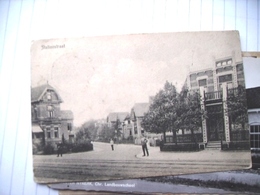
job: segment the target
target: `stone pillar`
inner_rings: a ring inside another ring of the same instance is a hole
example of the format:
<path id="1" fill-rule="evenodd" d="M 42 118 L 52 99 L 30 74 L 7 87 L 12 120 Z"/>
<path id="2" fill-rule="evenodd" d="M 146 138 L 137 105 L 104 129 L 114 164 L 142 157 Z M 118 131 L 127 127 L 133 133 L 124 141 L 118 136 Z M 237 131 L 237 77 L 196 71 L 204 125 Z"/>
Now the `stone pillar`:
<path id="1" fill-rule="evenodd" d="M 207 130 L 206 123 L 206 119 L 202 117 L 202 129 L 203 139 L 203 143 L 207 143 Z M 200 87 L 200 91 L 201 101 L 200 99 L 201 110 L 205 110 L 205 109 L 204 98 L 205 100 L 204 94 L 205 90 L 204 87 Z"/>
<path id="2" fill-rule="evenodd" d="M 226 142 L 229 143 L 230 141 L 230 136 L 229 121 L 228 113 L 227 98 L 227 84 L 225 83 L 223 83 L 223 106 L 224 122 L 225 138 Z"/>
<path id="3" fill-rule="evenodd" d="M 217 91 L 218 89 L 218 81 L 217 76 L 216 69 L 213 69 L 213 81 L 214 87 L 214 91 Z"/>
<path id="4" fill-rule="evenodd" d="M 233 67 L 233 82 L 232 80 L 233 84 L 233 87 L 236 88 L 238 87 L 237 74 L 237 67 L 235 64 Z"/>

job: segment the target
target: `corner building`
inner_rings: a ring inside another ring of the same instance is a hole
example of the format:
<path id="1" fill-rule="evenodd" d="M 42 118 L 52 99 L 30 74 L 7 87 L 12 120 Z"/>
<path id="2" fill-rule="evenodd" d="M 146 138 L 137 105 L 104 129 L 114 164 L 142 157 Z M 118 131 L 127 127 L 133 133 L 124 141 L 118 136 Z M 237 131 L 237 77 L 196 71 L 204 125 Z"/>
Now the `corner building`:
<path id="1" fill-rule="evenodd" d="M 32 127 L 32 135 L 33 143 L 39 142 L 42 140 L 46 143 L 53 143 L 53 144 L 61 142 L 63 138 L 64 139 L 72 142 L 74 141 L 73 124 L 73 119 L 74 119 L 72 111 L 68 110 L 61 110 L 60 105 L 63 101 L 57 91 L 53 87 L 48 84 L 37 86 L 38 87 L 31 88 L 31 105 Z"/>
<path id="2" fill-rule="evenodd" d="M 202 127 L 201 131 L 203 139 L 203 143 L 216 142 L 223 141 L 229 144 L 232 140 L 236 139 L 236 135 L 241 137 L 241 134 L 246 133 L 241 131 L 237 133 L 237 130 L 231 130 L 232 125 L 230 123 L 227 111 L 227 100 L 229 93 L 233 93 L 239 85 L 245 87 L 245 82 L 242 62 L 236 62 L 233 57 L 229 57 L 225 58 L 216 60 L 213 67 L 207 69 L 190 72 L 186 80 L 185 86 L 189 91 L 191 93 L 195 91 L 200 93 L 201 97 L 201 108 L 207 111 L 208 116 L 206 119 L 202 119 Z"/>

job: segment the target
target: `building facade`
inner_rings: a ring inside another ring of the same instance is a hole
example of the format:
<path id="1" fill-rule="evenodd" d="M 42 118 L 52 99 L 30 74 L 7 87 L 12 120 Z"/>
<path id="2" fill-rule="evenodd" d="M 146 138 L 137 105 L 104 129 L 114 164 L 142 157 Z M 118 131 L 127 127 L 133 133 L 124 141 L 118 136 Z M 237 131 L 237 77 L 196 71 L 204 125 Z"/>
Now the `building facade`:
<path id="1" fill-rule="evenodd" d="M 206 144 L 210 142 L 219 141 L 223 141 L 229 144 L 232 140 L 230 139 L 236 135 L 231 135 L 233 130 L 229 115 L 228 111 L 228 107 L 227 100 L 230 94 L 235 92 L 238 86 L 245 87 L 245 82 L 242 62 L 236 62 L 233 57 L 229 57 L 225 58 L 216 60 L 214 64 L 211 68 L 204 70 L 199 70 L 194 72 L 190 72 L 188 76 L 186 81 L 185 86 L 189 91 L 191 93 L 196 91 L 200 93 L 201 99 L 201 108 L 207 112 L 207 118 L 202 119 L 202 126 L 201 131 L 203 138 L 203 142 Z"/>
<path id="2" fill-rule="evenodd" d="M 254 88 L 246 89 L 247 97 L 248 115 L 250 130 L 250 145 L 252 156 L 252 167 L 255 168 L 260 168 L 260 87 L 256 87 Z"/>
<path id="3" fill-rule="evenodd" d="M 108 127 L 113 127 L 115 130 L 115 139 L 122 140 L 122 139 L 126 138 L 126 134 L 127 134 L 124 127 L 125 121 L 125 120 L 129 115 L 129 113 L 127 112 L 111 112 L 113 113 L 109 113 L 109 115 L 107 117 L 107 123 Z"/>
<path id="4" fill-rule="evenodd" d="M 32 137 L 34 142 L 39 142 L 43 139 L 44 144 L 49 143 L 58 143 L 63 141 L 64 139 L 73 142 L 74 137 L 73 128 L 73 115 L 72 111 L 68 110 L 61 110 L 60 105 L 63 101 L 57 92 L 53 87 L 48 84 L 32 88 L 31 89 L 31 105 L 32 127 Z"/>
<path id="5" fill-rule="evenodd" d="M 133 137 L 134 141 L 135 139 L 135 144 L 139 144 L 141 143 L 141 139 L 145 134 L 145 132 L 141 125 L 144 115 L 149 109 L 150 103 L 136 103 L 131 110 L 130 118 L 132 129 L 131 128 L 131 133 Z"/>

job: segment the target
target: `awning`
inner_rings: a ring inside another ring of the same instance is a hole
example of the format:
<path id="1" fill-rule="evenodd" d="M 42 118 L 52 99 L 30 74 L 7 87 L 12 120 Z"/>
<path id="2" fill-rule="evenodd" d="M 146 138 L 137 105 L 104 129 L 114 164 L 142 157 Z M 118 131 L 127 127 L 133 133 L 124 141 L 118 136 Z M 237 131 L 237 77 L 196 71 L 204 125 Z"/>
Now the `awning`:
<path id="1" fill-rule="evenodd" d="M 43 133 L 43 131 L 39 125 L 32 125 L 32 132 L 35 133 Z"/>

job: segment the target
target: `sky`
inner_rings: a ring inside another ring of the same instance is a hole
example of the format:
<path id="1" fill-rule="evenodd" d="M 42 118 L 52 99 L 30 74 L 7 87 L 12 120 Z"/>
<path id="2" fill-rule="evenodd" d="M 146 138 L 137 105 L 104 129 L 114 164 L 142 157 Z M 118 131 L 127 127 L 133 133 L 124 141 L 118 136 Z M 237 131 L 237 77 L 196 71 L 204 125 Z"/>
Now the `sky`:
<path id="1" fill-rule="evenodd" d="M 64 101 L 61 105 L 61 109 L 66 110 L 72 110 L 74 114 L 74 124 L 77 126 L 90 119 L 99 119 L 106 118 L 110 112 L 130 112 L 135 103 L 149 102 L 149 96 L 153 96 L 162 88 L 167 80 L 176 86 L 179 91 L 182 87 L 189 72 L 213 67 L 215 60 L 233 56 L 236 62 L 242 62 L 239 35 L 233 31 L 229 32 L 172 33 L 154 34 L 142 34 L 109 36 L 66 39 L 59 39 L 35 41 L 32 45 L 31 50 L 31 73 L 32 87 L 48 83 L 55 88 Z M 42 49 L 42 46 L 54 46 L 57 45 L 63 47 L 48 49 Z"/>

